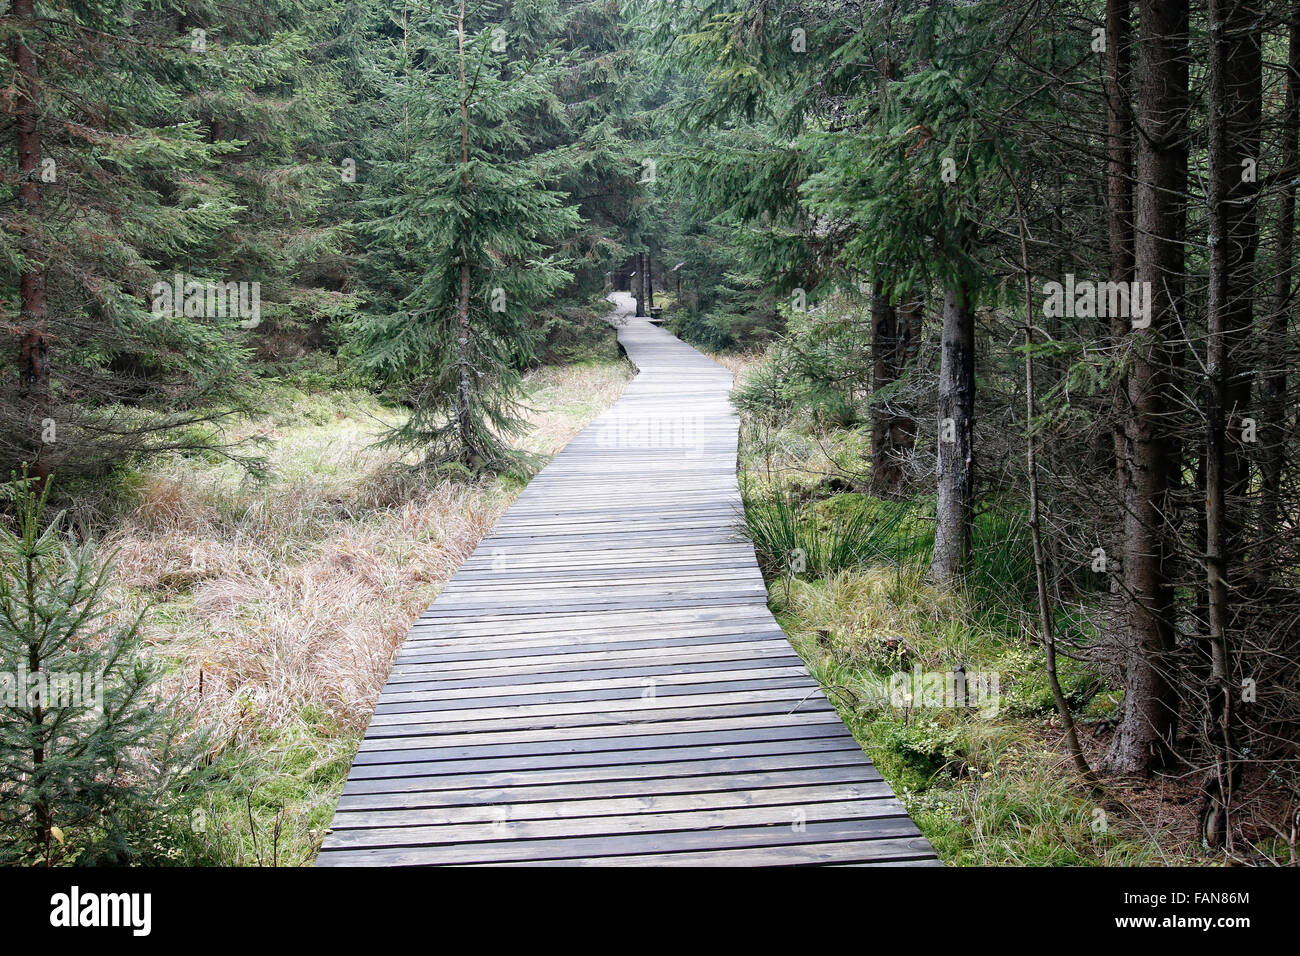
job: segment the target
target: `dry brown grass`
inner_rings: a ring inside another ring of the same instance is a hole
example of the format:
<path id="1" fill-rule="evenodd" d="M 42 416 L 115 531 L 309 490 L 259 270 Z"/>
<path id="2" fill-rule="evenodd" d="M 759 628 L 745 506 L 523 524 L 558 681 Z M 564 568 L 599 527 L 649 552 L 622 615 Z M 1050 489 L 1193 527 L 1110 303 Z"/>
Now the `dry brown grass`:
<path id="1" fill-rule="evenodd" d="M 765 352 L 760 350 L 744 352 L 708 353 L 710 358 L 733 373 L 736 386 L 740 386 L 749 374 L 753 372 L 764 360 Z"/>
<path id="2" fill-rule="evenodd" d="M 199 721 L 213 731 L 215 747 L 256 743 L 259 736 L 304 721 L 325 735 L 358 735 L 364 729 L 395 652 L 410 625 L 514 498 L 519 484 L 502 478 L 469 482 L 423 477 L 404 469 L 398 452 L 375 447 L 373 441 L 388 413 L 376 406 L 315 424 L 281 426 L 272 415 L 257 431 L 272 438 L 270 456 L 275 476 L 267 485 L 246 484 L 230 467 L 174 458 L 144 475 L 106 544 L 116 553 L 116 597 L 126 611 L 151 603 L 145 634 L 155 651 L 171 662 L 170 683 L 199 704 Z M 537 370 L 528 377 L 531 430 L 524 445 L 541 455 L 553 454 L 619 394 L 632 373 L 624 364 Z"/>

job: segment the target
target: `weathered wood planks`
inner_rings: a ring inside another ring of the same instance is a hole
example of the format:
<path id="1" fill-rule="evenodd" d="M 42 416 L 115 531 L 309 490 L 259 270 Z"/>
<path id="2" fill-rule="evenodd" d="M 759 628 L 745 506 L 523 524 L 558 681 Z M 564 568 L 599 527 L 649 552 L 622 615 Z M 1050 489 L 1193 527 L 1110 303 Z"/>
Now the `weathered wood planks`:
<path id="1" fill-rule="evenodd" d="M 736 478 L 738 421 L 729 401 L 731 374 L 647 320 L 632 318 L 630 296 L 616 294 L 618 337 L 640 372 L 616 404 L 575 438 L 531 483 L 416 623 L 397 657 L 351 771 L 317 862 L 322 865 L 677 865 L 936 864 L 935 854 L 842 723 L 770 615 L 753 550 L 735 535 L 740 500 Z"/>

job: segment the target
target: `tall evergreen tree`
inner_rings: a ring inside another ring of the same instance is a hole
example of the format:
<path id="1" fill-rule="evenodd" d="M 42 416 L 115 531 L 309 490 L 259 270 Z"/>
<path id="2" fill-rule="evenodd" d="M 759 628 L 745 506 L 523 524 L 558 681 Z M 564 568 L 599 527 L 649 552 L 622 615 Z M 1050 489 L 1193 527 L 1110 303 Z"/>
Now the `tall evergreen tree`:
<path id="1" fill-rule="evenodd" d="M 44 865 L 148 862 L 154 847 L 140 837 L 143 828 L 179 816 L 187 799 L 173 777 L 195 754 L 167 754 L 177 721 L 156 686 L 162 672 L 143 655 L 140 615 L 117 627 L 106 621 L 110 565 L 99 559 L 92 542 L 73 543 L 60 514 L 51 519 L 43 513 L 51 486 L 47 482 L 38 494 L 31 481 L 19 481 L 14 531 L 0 524 L 0 767 L 5 784 L 0 801 L 0 862 Z"/>
<path id="2" fill-rule="evenodd" d="M 194 408 L 236 377 L 240 352 L 235 341 L 236 319 L 215 323 L 193 314 L 154 311 L 150 291 L 156 282 L 172 278 L 164 263 L 231 224 L 236 203 L 208 189 L 205 177 L 230 147 L 212 141 L 198 123 L 181 119 L 183 89 L 174 81 L 195 54 L 167 17 L 121 0 L 73 4 L 58 11 L 36 11 L 31 3 L 17 0 L 4 24 L 10 42 L 4 86 L 12 109 L 6 111 L 2 141 L 9 157 L 5 167 L 19 171 L 0 184 L 0 304 L 20 342 L 18 368 L 8 364 L 0 374 L 0 463 L 32 462 L 32 475 L 40 480 L 54 468 L 93 471 L 126 454 L 194 442 L 177 428 L 207 416 Z"/>
<path id="3" fill-rule="evenodd" d="M 339 268 L 348 213 L 333 205 L 339 197 L 352 197 L 356 157 L 336 146 L 349 105 L 333 39 L 347 29 L 347 6 L 332 0 L 263 0 L 254 8 L 200 0 L 187 3 L 178 28 L 191 40 L 199 30 L 202 48 L 187 60 L 188 71 L 181 76 L 184 118 L 198 124 L 223 151 L 206 179 L 209 189 L 236 207 L 229 227 L 216 231 L 174 264 L 185 274 L 259 283 L 260 309 L 257 325 L 244 337 L 246 345 L 258 350 L 272 334 L 308 339 L 325 324 L 349 317 L 354 304 Z"/>
<path id="4" fill-rule="evenodd" d="M 331 24 L 332 0 L 285 0 L 251 18 L 250 11 L 200 2 L 178 10 L 173 4 L 111 0 L 72 4 L 47 17 L 18 0 L 4 23 L 12 38 L 6 83 L 14 109 L 6 114 L 3 142 L 19 172 L 0 187 L 4 223 L 0 307 L 17 316 L 19 364 L 0 373 L 0 464 L 28 461 L 38 479 L 52 469 L 93 472 L 132 454 L 208 445 L 218 440 L 188 426 L 222 414 L 214 409 L 238 397 L 235 386 L 248 381 L 247 353 L 261 324 L 346 311 L 347 301 L 304 276 L 315 262 L 338 251 L 339 226 L 320 222 L 323 207 L 341 174 L 321 149 L 343 100 L 332 69 L 317 57 L 313 43 Z M 207 288 L 237 282 L 256 315 L 236 315 L 208 301 Z M 182 298 L 160 305 L 158 289 L 175 287 L 179 275 Z"/>
<path id="5" fill-rule="evenodd" d="M 374 165 L 362 207 L 370 214 L 363 228 L 378 248 L 368 266 L 379 282 L 368 312 L 354 324 L 365 365 L 385 381 L 401 385 L 412 406 L 412 415 L 388 435 L 389 441 L 426 450 L 431 461 L 457 461 L 472 470 L 499 468 L 512 458 L 508 442 L 521 426 L 517 405 L 521 367 L 530 359 L 538 334 L 532 311 L 573 276 L 551 246 L 581 223 L 576 208 L 552 186 L 571 156 L 565 147 L 532 151 L 527 121 L 539 113 L 561 114 L 554 86 L 563 68 L 552 47 L 527 57 L 513 48 L 503 25 L 486 21 L 472 34 L 463 5 L 451 14 L 431 9 L 410 16 L 404 36 L 389 40 L 390 128 L 384 159 Z"/>

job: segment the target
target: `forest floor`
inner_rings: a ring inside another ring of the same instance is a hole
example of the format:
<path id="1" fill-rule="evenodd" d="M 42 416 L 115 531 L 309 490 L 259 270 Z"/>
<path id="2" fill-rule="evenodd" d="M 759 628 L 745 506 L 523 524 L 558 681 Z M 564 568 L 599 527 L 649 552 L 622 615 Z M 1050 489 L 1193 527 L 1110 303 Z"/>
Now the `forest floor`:
<path id="1" fill-rule="evenodd" d="M 464 481 L 410 470 L 414 459 L 375 444 L 376 436 L 403 413 L 359 392 L 303 390 L 283 385 L 271 389 L 263 418 L 241 425 L 237 436 L 265 438 L 270 478 L 257 483 L 224 459 L 176 455 L 119 475 L 112 501 L 100 503 L 107 522 L 106 550 L 116 554 L 113 601 L 122 616 L 147 608 L 145 632 L 150 651 L 168 665 L 167 685 L 196 704 L 195 725 L 207 728 L 214 784 L 192 823 L 193 843 L 170 850 L 176 862 L 236 865 L 302 865 L 313 860 L 396 649 L 418 616 L 527 482 L 523 474 Z M 633 373 L 612 351 L 607 359 L 532 371 L 525 380 L 530 428 L 521 445 L 545 459 L 563 447 L 583 426 L 616 400 Z"/>
<path id="2" fill-rule="evenodd" d="M 882 533 L 883 518 L 860 526 L 866 544 L 894 557 L 790 573 L 763 560 L 763 536 L 792 516 L 801 516 L 789 535 L 811 555 L 830 555 L 839 534 L 865 509 L 879 518 L 894 505 L 854 492 L 852 476 L 868 473 L 869 426 L 825 428 L 797 416 L 782 419 L 742 410 L 741 473 L 750 537 L 755 537 L 775 616 L 846 722 L 948 865 L 1191 865 L 1215 862 L 1198 846 L 1196 790 L 1190 781 L 1111 786 L 1104 806 L 1080 783 L 1069 762 L 1044 670 L 1042 649 L 1031 638 L 1032 568 L 1023 566 L 1029 549 L 1023 524 L 994 515 L 982 515 L 973 533 L 978 565 L 962 593 L 935 588 L 925 579 L 933 532 L 922 507 Z M 886 692 L 892 675 L 949 672 L 960 664 L 972 675 L 997 675 L 995 706 L 977 708 L 900 706 Z M 1107 724 L 1119 702 L 1094 668 L 1065 659 L 1060 674 L 1091 759 L 1100 758 Z M 735 372 L 739 388 L 762 361 L 762 353 L 713 356 Z M 1062 629 L 1089 627 L 1085 614 L 1057 622 Z M 782 511 L 780 501 L 796 501 L 795 509 Z"/>

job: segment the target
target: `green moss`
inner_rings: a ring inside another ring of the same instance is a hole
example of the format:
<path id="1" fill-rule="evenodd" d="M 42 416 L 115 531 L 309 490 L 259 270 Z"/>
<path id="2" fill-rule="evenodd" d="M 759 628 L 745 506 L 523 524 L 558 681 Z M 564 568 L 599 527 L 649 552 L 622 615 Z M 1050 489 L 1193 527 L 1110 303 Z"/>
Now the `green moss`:
<path id="1" fill-rule="evenodd" d="M 1002 663 L 1008 679 L 1003 694 L 1003 711 L 1016 716 L 1044 716 L 1055 713 L 1056 707 L 1041 654 L 1038 650 L 1018 649 L 1003 656 Z M 1085 708 L 1101 688 L 1101 680 L 1094 666 L 1068 658 L 1058 656 L 1057 669 L 1059 682 L 1072 711 L 1077 712 Z"/>

